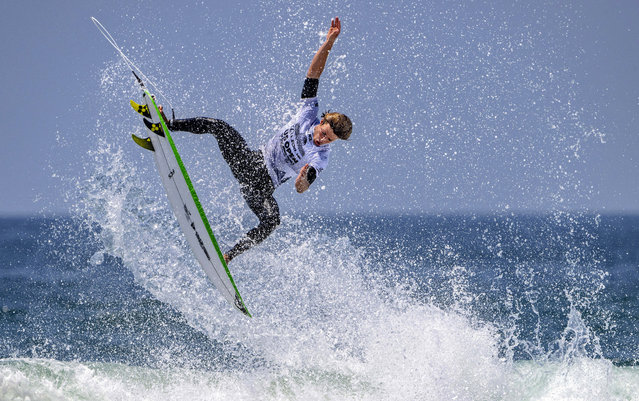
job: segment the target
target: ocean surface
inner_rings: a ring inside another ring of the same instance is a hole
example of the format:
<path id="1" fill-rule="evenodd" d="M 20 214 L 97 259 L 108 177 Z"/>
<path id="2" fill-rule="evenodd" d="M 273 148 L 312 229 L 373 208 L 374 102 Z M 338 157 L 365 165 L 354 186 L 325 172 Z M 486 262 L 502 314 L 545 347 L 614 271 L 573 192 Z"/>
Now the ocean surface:
<path id="1" fill-rule="evenodd" d="M 541 215 L 487 214 L 413 216 L 381 215 L 320 215 L 307 218 L 285 216 L 282 225 L 265 243 L 234 260 L 229 266 L 253 318 L 249 319 L 229 306 L 208 281 L 192 257 L 167 206 L 159 200 L 157 208 L 139 208 L 121 200 L 132 194 L 131 189 L 114 191 L 69 218 L 0 218 L 0 400 L 527 400 L 639 400 L 639 216 L 555 212 Z M 225 247 L 232 243 L 235 235 L 220 228 L 216 228 Z"/>

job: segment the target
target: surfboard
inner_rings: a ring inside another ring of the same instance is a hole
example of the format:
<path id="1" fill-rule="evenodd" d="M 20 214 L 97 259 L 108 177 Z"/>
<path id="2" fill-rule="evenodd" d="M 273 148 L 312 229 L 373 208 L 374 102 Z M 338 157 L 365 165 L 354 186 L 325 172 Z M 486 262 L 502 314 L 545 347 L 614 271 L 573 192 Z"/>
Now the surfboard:
<path id="1" fill-rule="evenodd" d="M 146 124 L 150 132 L 149 138 L 143 139 L 133 135 L 134 141 L 143 148 L 153 151 L 155 163 L 168 197 L 169 203 L 195 257 L 211 282 L 229 303 L 247 316 L 252 317 L 242 299 L 213 233 L 209 222 L 203 209 L 165 121 L 161 118 L 159 110 L 154 99 L 139 78 L 137 78 L 143 90 L 143 101 L 140 105 L 131 100 L 131 105 L 136 111 L 150 120 Z"/>

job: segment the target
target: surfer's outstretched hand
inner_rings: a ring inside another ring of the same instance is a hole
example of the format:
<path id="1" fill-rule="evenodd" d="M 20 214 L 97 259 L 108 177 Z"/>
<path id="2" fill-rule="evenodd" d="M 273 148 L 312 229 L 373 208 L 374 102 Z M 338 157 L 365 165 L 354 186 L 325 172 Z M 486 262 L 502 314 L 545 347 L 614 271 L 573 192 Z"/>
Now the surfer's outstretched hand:
<path id="1" fill-rule="evenodd" d="M 327 37 L 327 41 L 334 42 L 337 38 L 341 31 L 341 23 L 339 19 L 339 17 L 335 17 L 335 18 L 331 20 L 331 26 L 328 32 Z"/>
<path id="2" fill-rule="evenodd" d="M 295 184 L 296 189 L 298 193 L 302 193 L 308 189 L 310 185 L 307 178 L 307 172 L 309 168 L 309 164 L 306 164 L 306 165 L 302 167 L 299 174 L 296 179 Z"/>

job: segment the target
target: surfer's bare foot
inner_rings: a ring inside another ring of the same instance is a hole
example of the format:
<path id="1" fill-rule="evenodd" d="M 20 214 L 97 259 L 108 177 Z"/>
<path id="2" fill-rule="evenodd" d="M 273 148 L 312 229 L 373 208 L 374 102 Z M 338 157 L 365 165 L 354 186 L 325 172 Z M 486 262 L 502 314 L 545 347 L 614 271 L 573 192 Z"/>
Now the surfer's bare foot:
<path id="1" fill-rule="evenodd" d="M 227 254 L 224 254 L 223 256 L 226 263 L 228 264 L 230 261 L 230 260 Z"/>
<path id="2" fill-rule="evenodd" d="M 158 108 L 160 112 L 160 114 L 163 120 L 167 123 L 169 123 L 169 121 L 164 113 L 162 105 L 159 105 Z"/>

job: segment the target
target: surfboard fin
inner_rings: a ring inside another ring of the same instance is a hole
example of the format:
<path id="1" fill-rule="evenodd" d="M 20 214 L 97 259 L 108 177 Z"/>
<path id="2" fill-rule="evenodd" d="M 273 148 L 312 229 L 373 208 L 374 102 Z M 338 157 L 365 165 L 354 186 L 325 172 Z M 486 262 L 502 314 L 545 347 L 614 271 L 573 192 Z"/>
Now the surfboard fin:
<path id="1" fill-rule="evenodd" d="M 147 128 L 158 135 L 163 137 L 165 136 L 162 127 L 161 123 L 153 123 L 147 119 L 145 117 L 144 119 L 144 123 Z"/>
<path id="2" fill-rule="evenodd" d="M 147 105 L 145 104 L 143 105 L 139 104 L 132 100 L 130 100 L 130 104 L 133 109 L 140 114 L 146 118 L 152 119 L 150 118 L 152 118 Z"/>
<path id="3" fill-rule="evenodd" d="M 132 138 L 134 142 L 143 148 L 154 152 L 154 148 L 152 143 L 151 142 L 150 138 L 141 138 L 133 134 L 132 133 Z"/>

